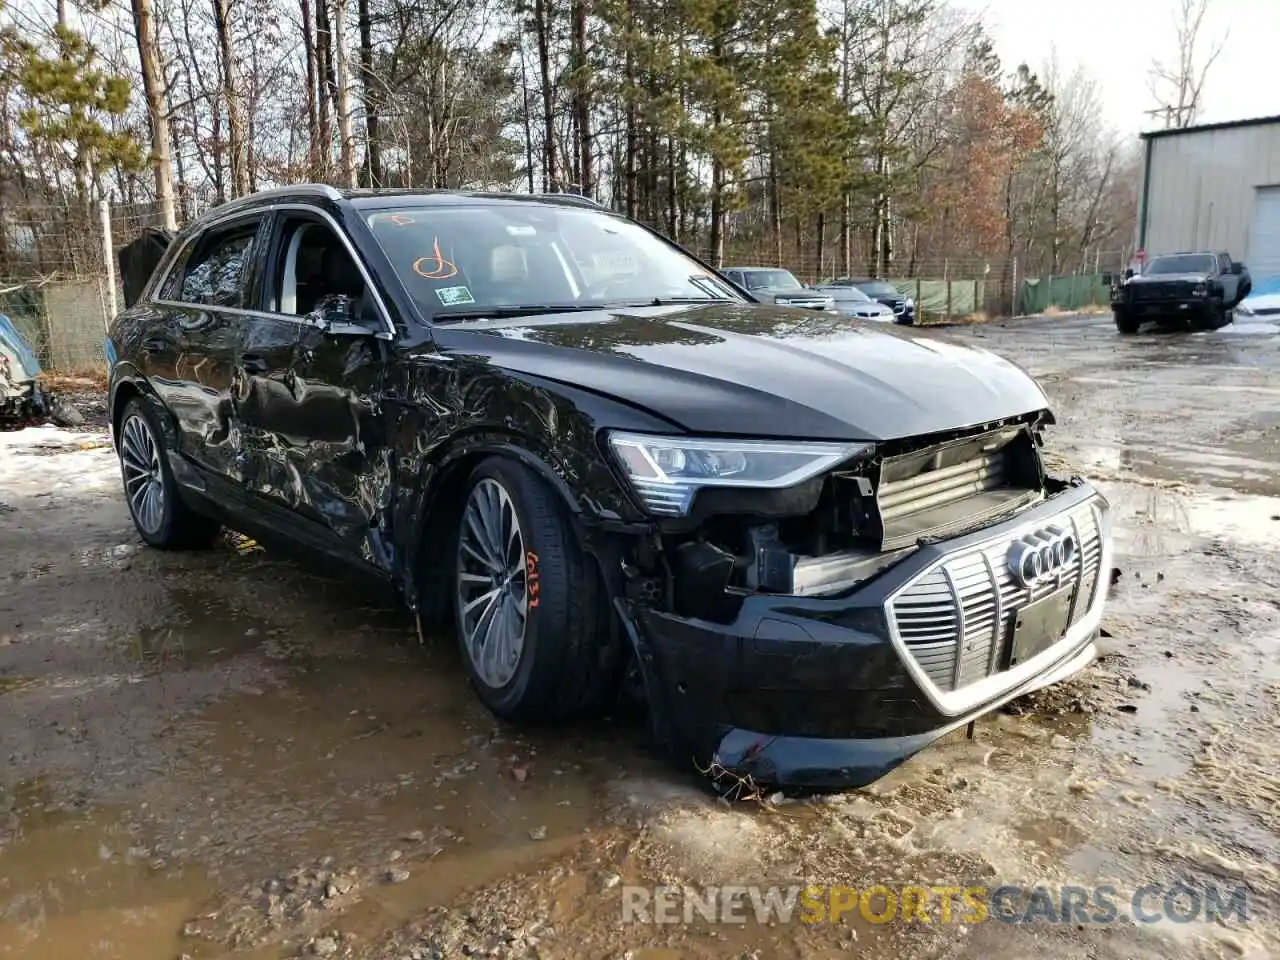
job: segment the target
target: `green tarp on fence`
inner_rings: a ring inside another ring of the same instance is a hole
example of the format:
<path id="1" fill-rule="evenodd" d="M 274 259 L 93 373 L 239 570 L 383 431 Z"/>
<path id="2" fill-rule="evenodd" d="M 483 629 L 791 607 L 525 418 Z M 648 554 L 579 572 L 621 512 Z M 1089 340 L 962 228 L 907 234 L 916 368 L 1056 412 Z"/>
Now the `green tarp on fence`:
<path id="1" fill-rule="evenodd" d="M 1056 276 L 1024 279 L 1019 286 L 1019 300 L 1014 313 L 1031 314 L 1042 313 L 1051 306 L 1066 310 L 1074 310 L 1093 305 L 1106 305 L 1110 303 L 1110 288 L 1107 274 L 1087 274 L 1072 276 Z"/>
<path id="2" fill-rule="evenodd" d="M 926 319 L 953 318 L 965 317 L 984 310 L 986 281 L 969 279 L 947 280 L 891 279 L 887 282 L 892 284 L 903 294 L 915 300 L 917 316 Z"/>

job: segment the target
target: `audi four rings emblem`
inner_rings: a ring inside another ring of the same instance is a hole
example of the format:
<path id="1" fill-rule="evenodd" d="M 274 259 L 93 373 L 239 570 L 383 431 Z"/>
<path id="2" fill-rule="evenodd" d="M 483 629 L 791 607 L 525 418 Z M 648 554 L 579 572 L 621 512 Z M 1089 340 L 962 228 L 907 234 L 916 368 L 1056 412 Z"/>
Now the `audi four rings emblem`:
<path id="1" fill-rule="evenodd" d="M 1025 535 L 1011 545 L 1007 560 L 1008 567 L 1016 581 L 1026 588 L 1042 581 L 1056 578 L 1063 570 L 1073 564 L 1077 549 L 1076 540 L 1072 533 L 1056 526 L 1050 526 Z"/>

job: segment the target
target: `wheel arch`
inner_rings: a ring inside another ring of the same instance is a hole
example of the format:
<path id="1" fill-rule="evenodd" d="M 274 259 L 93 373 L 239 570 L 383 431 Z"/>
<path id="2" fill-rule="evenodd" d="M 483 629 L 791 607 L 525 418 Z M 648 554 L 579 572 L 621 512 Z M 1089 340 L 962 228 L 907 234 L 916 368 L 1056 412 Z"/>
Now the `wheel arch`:
<path id="1" fill-rule="evenodd" d="M 581 540 L 582 504 L 574 495 L 563 475 L 564 465 L 556 465 L 550 453 L 533 439 L 514 432 L 491 431 L 454 438 L 445 451 L 422 470 L 411 514 L 410 540 L 407 544 L 407 561 L 401 573 L 404 590 L 411 606 L 431 621 L 443 621 L 450 612 L 450 592 L 446 587 L 452 553 L 432 546 L 451 543 L 468 488 L 467 481 L 477 465 L 490 457 L 504 457 L 528 467 L 552 488 L 571 516 L 571 527 Z"/>
<path id="2" fill-rule="evenodd" d="M 173 420 L 169 412 L 148 382 L 143 377 L 127 375 L 117 377 L 112 387 L 108 407 L 113 443 L 118 445 L 120 425 L 124 410 L 131 399 L 140 397 L 150 404 L 165 434 L 164 438 L 170 449 L 176 449 L 177 434 Z"/>

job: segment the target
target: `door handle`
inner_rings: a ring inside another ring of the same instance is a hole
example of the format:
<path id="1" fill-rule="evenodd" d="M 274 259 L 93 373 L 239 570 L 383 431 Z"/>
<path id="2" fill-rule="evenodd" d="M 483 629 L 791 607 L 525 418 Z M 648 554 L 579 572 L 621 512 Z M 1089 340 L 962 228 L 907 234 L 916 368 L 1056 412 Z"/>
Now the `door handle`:
<path id="1" fill-rule="evenodd" d="M 163 352 L 168 349 L 169 343 L 166 338 L 159 336 L 153 336 L 144 340 L 142 346 L 145 352 L 150 353 L 158 353 Z"/>
<path id="2" fill-rule="evenodd" d="M 247 372 L 253 374 L 260 374 L 265 373 L 268 369 L 268 364 L 266 359 L 258 355 L 246 354 L 241 358 L 241 366 Z"/>

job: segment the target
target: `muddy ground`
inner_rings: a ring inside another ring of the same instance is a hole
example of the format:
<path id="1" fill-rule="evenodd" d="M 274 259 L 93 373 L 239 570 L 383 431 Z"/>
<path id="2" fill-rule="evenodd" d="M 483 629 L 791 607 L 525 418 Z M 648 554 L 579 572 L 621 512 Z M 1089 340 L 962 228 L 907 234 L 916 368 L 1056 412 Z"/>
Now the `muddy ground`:
<path id="1" fill-rule="evenodd" d="M 108 438 L 98 429 L 0 432 L 0 957 L 53 958 L 504 957 L 1154 957 L 1280 956 L 1280 922 L 1269 901 L 1280 881 L 1280 439 L 1280 328 L 1255 321 L 1208 334 L 1118 337 L 1105 317 L 968 327 L 953 334 L 1018 359 L 1043 381 L 1059 413 L 1050 443 L 1056 463 L 1094 478 L 1116 506 L 1118 577 L 1104 623 L 1103 658 L 1076 679 L 979 722 L 972 740 L 954 734 L 869 789 L 814 801 L 724 806 L 698 782 L 649 755 L 641 722 L 623 716 L 559 730 L 516 731 L 494 722 L 469 691 L 449 638 L 431 637 L 420 647 L 412 620 L 393 604 L 231 540 L 210 552 L 181 555 L 142 550 L 129 523 Z M 771 883 L 1113 885 L 1120 892 L 1177 881 L 1250 891 L 1247 921 L 1135 924 L 869 923 L 854 911 L 838 924 L 623 924 L 626 886 Z"/>

